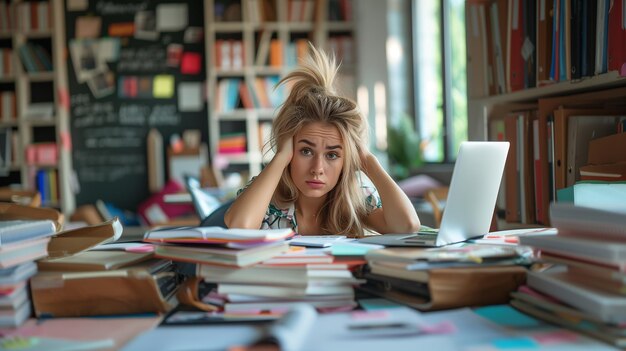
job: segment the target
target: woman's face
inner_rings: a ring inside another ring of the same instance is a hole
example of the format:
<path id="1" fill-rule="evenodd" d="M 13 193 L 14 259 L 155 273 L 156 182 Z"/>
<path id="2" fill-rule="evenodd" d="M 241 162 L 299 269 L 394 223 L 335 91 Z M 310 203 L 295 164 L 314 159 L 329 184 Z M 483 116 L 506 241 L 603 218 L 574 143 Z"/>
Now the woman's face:
<path id="1" fill-rule="evenodd" d="M 344 144 L 338 129 L 330 124 L 316 122 L 305 125 L 294 137 L 294 154 L 290 164 L 291 177 L 302 196 L 318 198 L 324 196 L 334 188 L 340 177 L 344 162 Z"/>

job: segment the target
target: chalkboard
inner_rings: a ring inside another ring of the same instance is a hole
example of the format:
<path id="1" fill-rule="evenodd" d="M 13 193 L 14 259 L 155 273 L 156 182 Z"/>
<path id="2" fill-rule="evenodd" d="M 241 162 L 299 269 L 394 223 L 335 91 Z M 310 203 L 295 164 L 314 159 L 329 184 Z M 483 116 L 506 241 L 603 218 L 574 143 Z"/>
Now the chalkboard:
<path id="1" fill-rule="evenodd" d="M 149 197 L 146 143 L 149 130 L 154 127 L 160 132 L 166 146 L 173 134 L 179 134 L 188 129 L 200 129 L 202 142 L 208 142 L 207 108 L 204 90 L 206 74 L 205 60 L 203 2 L 196 0 L 170 2 L 150 0 L 138 1 L 117 0 L 77 1 L 67 0 L 65 9 L 70 107 L 70 125 L 72 140 L 72 157 L 78 185 L 77 204 L 95 203 L 99 199 L 121 208 L 134 211 L 141 202 Z"/>

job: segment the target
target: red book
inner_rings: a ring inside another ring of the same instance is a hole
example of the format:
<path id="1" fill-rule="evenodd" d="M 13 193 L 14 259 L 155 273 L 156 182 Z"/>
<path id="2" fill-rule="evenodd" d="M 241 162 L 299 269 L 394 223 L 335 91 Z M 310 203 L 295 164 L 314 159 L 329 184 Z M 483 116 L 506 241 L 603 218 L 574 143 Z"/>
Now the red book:
<path id="1" fill-rule="evenodd" d="M 523 1 L 511 1 L 509 4 L 509 26 L 508 31 L 509 39 L 507 63 L 508 83 L 508 89 L 510 92 L 524 89 L 524 60 L 522 54 L 522 49 L 524 41 L 523 20 Z M 518 7 L 514 7 L 515 3 Z"/>
<path id="2" fill-rule="evenodd" d="M 626 76 L 626 30 L 624 26 L 623 1 L 621 0 L 612 1 L 612 5 L 609 11 L 608 46 L 608 70 L 611 71 L 617 70 L 621 76 Z"/>

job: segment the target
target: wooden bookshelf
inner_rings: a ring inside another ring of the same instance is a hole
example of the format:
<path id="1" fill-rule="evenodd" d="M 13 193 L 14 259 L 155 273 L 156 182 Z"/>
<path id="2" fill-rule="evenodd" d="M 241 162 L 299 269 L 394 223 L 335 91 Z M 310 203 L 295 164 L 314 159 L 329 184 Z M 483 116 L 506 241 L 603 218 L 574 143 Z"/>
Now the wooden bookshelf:
<path id="1" fill-rule="evenodd" d="M 307 50 L 306 41 L 333 53 L 343 62 L 339 82 L 345 83 L 340 89 L 355 98 L 354 76 L 355 38 L 355 27 L 352 12 L 352 0 L 308 0 L 304 1 L 286 0 L 243 0 L 237 1 L 205 0 L 206 35 L 205 39 L 207 51 L 210 153 L 213 160 L 220 156 L 231 165 L 225 172 L 240 172 L 252 177 L 261 171 L 263 162 L 267 162 L 272 156 L 261 148 L 268 134 L 268 128 L 278 108 L 286 96 L 287 90 L 273 91 L 273 87 L 276 82 L 297 65 L 298 55 Z M 242 89 L 253 96 L 242 99 Z M 225 135 L 231 136 L 235 138 L 225 141 Z M 231 150 L 223 145 L 235 145 Z M 245 142 L 238 145 L 237 140 Z"/>

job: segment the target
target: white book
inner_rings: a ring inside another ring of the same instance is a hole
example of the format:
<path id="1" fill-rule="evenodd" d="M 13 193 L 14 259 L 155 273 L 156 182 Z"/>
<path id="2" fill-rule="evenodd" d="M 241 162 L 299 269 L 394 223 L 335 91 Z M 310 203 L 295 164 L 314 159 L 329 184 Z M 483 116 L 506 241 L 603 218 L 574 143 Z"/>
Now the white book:
<path id="1" fill-rule="evenodd" d="M 54 235 L 56 231 L 56 228 L 54 222 L 50 220 L 12 220 L 10 221 L 0 221 L 0 246 L 25 240 L 44 237 L 48 237 Z"/>
<path id="2" fill-rule="evenodd" d="M 553 203 L 550 208 L 550 216 L 552 225 L 558 229 L 559 235 L 587 237 L 626 241 L 626 214 L 606 210 L 580 206 L 576 206 L 570 203 Z M 621 191 L 616 186 L 612 191 Z"/>
<path id="3" fill-rule="evenodd" d="M 228 229 L 216 226 L 209 227 L 185 227 L 165 228 L 153 230 L 146 233 L 144 237 L 144 241 L 172 242 L 182 238 L 184 242 L 214 242 L 218 243 L 237 242 L 264 242 L 281 240 L 289 238 L 294 234 L 293 230 L 289 228 L 281 229 Z"/>
<path id="4" fill-rule="evenodd" d="M 3 269 L 0 269 L 0 286 L 5 285 L 9 285 L 16 284 L 21 281 L 25 281 L 32 276 L 37 272 L 37 265 L 33 262 L 29 261 L 19 265 Z"/>
<path id="5" fill-rule="evenodd" d="M 549 253 L 569 257 L 573 257 L 600 263 L 624 267 L 626 266 L 626 243 L 600 241 L 589 238 L 585 239 L 574 237 L 566 237 L 558 235 L 556 236 L 530 236 L 520 237 L 520 244 L 531 246 Z"/>
<path id="6" fill-rule="evenodd" d="M 30 304 L 27 300 L 15 309 L 5 313 L 2 310 L 0 313 L 0 327 L 15 327 L 19 326 L 24 323 L 31 313 L 31 309 Z"/>
<path id="7" fill-rule="evenodd" d="M 238 284 L 230 284 L 220 283 L 218 286 L 218 294 L 245 294 L 254 296 L 269 297 L 303 297 L 311 295 L 317 296 L 322 295 L 338 295 L 343 299 L 350 299 L 354 298 L 354 291 L 352 286 L 346 285 L 330 285 L 311 283 L 305 286 L 280 286 L 260 285 Z"/>
<path id="8" fill-rule="evenodd" d="M 20 306 L 28 301 L 28 290 L 27 286 L 25 282 L 22 283 L 10 293 L 5 295 L 0 295 L 0 310 L 11 310 L 16 311 Z"/>
<path id="9" fill-rule="evenodd" d="M 224 306 L 224 313 L 235 312 L 247 312 L 256 313 L 265 311 L 276 312 L 286 311 L 293 307 L 302 303 L 298 301 L 284 301 L 280 302 L 272 302 L 250 303 L 226 303 Z M 332 300 L 328 301 L 324 300 L 316 301 L 307 301 L 307 304 L 311 305 L 316 308 L 333 308 L 354 307 L 357 305 L 355 301 L 350 299 L 344 300 Z"/>
<path id="10" fill-rule="evenodd" d="M 626 322 L 626 298 L 590 288 L 580 286 L 570 280 L 563 270 L 540 272 L 528 272 L 527 280 L 527 284 L 534 289 L 557 298 L 563 302 L 572 306 L 606 323 L 613 323 L 617 324 Z"/>

